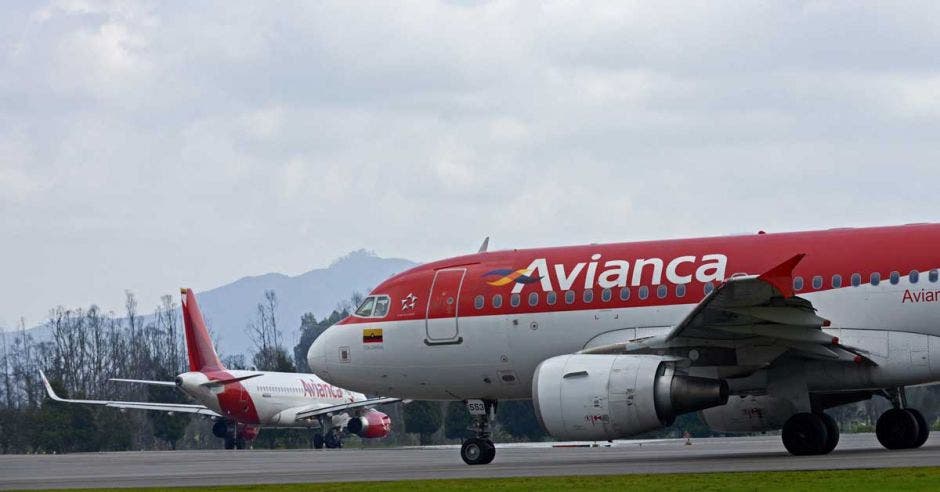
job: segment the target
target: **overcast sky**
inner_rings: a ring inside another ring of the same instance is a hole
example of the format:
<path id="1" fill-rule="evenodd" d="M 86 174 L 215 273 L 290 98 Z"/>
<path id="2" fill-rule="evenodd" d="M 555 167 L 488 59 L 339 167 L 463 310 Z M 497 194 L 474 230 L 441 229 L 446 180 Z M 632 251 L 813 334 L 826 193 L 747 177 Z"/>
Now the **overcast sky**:
<path id="1" fill-rule="evenodd" d="M 0 325 L 13 326 L 21 315 L 36 325 L 54 305 L 120 308 L 125 288 L 136 292 L 145 311 L 183 284 L 202 290 L 264 272 L 302 273 L 358 248 L 423 261 L 470 252 L 489 234 L 495 249 L 750 232 L 937 221 L 940 199 L 940 4 L 832 2 L 595 2 L 587 6 L 568 2 L 156 2 L 4 1 L 0 32 Z"/>

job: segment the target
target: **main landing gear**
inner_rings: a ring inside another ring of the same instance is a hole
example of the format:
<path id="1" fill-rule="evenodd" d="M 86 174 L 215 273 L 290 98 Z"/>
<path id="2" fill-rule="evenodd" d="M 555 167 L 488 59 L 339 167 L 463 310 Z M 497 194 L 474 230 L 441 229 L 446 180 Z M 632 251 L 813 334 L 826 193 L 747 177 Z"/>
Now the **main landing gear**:
<path id="1" fill-rule="evenodd" d="M 825 413 L 819 412 L 815 413 L 798 413 L 789 418 L 782 429 L 782 439 L 785 447 L 792 455 L 821 455 L 830 453 L 838 444 L 840 435 L 838 427 L 834 419 Z"/>
<path id="2" fill-rule="evenodd" d="M 237 428 L 237 424 L 233 422 L 229 422 L 225 420 L 217 420 L 213 425 L 212 429 L 213 435 L 223 439 L 224 448 L 228 450 L 235 449 L 247 449 L 248 445 L 247 441 L 238 435 Z"/>
<path id="3" fill-rule="evenodd" d="M 334 428 L 330 428 L 324 432 L 323 429 L 326 429 L 330 426 L 326 425 L 332 419 L 320 419 L 321 426 L 318 428 L 313 429 L 313 436 L 312 441 L 314 449 L 321 449 L 325 447 L 329 449 L 338 449 L 343 447 L 342 436 L 339 429 Z"/>
<path id="4" fill-rule="evenodd" d="M 906 408 L 906 398 L 903 387 L 885 391 L 881 394 L 892 402 L 893 408 L 886 411 L 879 418 L 876 424 L 876 435 L 880 443 L 887 449 L 908 449 L 917 448 L 923 445 L 929 437 L 930 429 L 922 413 L 915 409 Z"/>
<path id="5" fill-rule="evenodd" d="M 460 453 L 464 462 L 469 465 L 489 464 L 494 459 L 496 452 L 495 446 L 489 438 L 490 434 L 489 421 L 495 417 L 496 402 L 492 400 L 467 400 L 467 407 L 474 421 L 473 426 L 469 429 L 476 433 L 476 437 L 470 438 L 463 442 Z"/>

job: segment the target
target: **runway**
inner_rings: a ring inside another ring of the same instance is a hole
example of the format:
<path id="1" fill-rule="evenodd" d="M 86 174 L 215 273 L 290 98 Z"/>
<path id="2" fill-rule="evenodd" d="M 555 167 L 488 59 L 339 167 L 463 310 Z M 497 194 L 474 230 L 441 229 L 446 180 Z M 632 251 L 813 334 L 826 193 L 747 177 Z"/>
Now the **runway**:
<path id="1" fill-rule="evenodd" d="M 491 465 L 467 467 L 461 460 L 454 446 L 385 449 L 297 450 L 134 452 L 57 455 L 0 455 L 0 489 L 87 487 L 197 486 L 272 483 L 339 482 L 345 481 L 567 475 L 600 475 L 604 474 L 835 469 L 937 466 L 940 462 L 940 437 L 935 433 L 923 448 L 915 450 L 889 451 L 881 448 L 872 434 L 843 435 L 837 449 L 830 456 L 796 457 L 786 454 L 778 436 L 696 439 L 688 446 L 681 440 L 641 441 L 618 441 L 611 447 L 585 448 L 553 448 L 549 442 L 532 445 L 498 445 L 497 457 Z"/>

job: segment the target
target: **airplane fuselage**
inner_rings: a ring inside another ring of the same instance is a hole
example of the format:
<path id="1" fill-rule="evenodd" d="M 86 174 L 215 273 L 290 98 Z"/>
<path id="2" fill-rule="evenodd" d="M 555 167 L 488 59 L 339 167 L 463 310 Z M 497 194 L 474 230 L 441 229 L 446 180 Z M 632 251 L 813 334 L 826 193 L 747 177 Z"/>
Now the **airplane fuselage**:
<path id="1" fill-rule="evenodd" d="M 872 364 L 850 364 L 818 358 L 801 364 L 810 391 L 886 388 L 940 380 L 940 281 L 940 225 L 911 225 L 907 226 L 630 243 L 489 252 L 427 263 L 391 278 L 372 290 L 373 311 L 354 314 L 326 331 L 309 350 L 309 364 L 321 376 L 335 385 L 404 398 L 454 400 L 531 398 L 533 372 L 544 359 L 609 344 L 666 335 L 720 282 L 737 276 L 758 275 L 799 252 L 806 255 L 793 272 L 793 294 L 809 301 L 828 322 L 822 331 L 844 346 L 859 350 Z M 726 378 L 756 371 L 756 376 L 738 381 L 737 393 L 767 385 L 767 376 L 760 377 L 760 365 L 787 355 L 786 347 L 742 347 L 742 337 L 704 341 L 706 349 L 675 347 L 673 355 L 691 360 L 690 374 Z"/>
<path id="2" fill-rule="evenodd" d="M 204 405 L 228 419 L 242 424 L 257 425 L 264 427 L 316 427 L 320 425 L 317 419 L 295 421 L 297 410 L 318 407 L 328 407 L 367 399 L 363 394 L 343 389 L 325 382 L 313 374 L 247 371 L 241 370 L 208 370 L 203 372 L 189 372 L 181 374 L 177 379 L 177 385 L 186 393 Z M 215 380 L 223 380 L 249 377 L 239 382 L 217 386 L 205 384 Z M 334 426 L 341 426 L 345 422 L 335 422 Z M 348 420 L 348 415 L 344 413 L 339 416 Z"/>

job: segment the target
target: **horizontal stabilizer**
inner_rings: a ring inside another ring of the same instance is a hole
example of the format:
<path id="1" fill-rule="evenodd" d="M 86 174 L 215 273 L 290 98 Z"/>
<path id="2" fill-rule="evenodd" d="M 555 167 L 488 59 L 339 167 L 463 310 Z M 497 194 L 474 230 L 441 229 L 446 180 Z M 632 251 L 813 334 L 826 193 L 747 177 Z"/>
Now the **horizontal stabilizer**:
<path id="1" fill-rule="evenodd" d="M 221 380 L 215 380 L 206 382 L 201 384 L 201 386 L 206 387 L 216 387 L 223 386 L 234 383 L 262 376 L 263 372 L 240 377 Z"/>
<path id="2" fill-rule="evenodd" d="M 176 383 L 172 381 L 165 381 L 143 380 L 128 379 L 118 378 L 110 378 L 109 381 L 122 382 L 141 384 L 161 386 L 176 386 Z"/>

